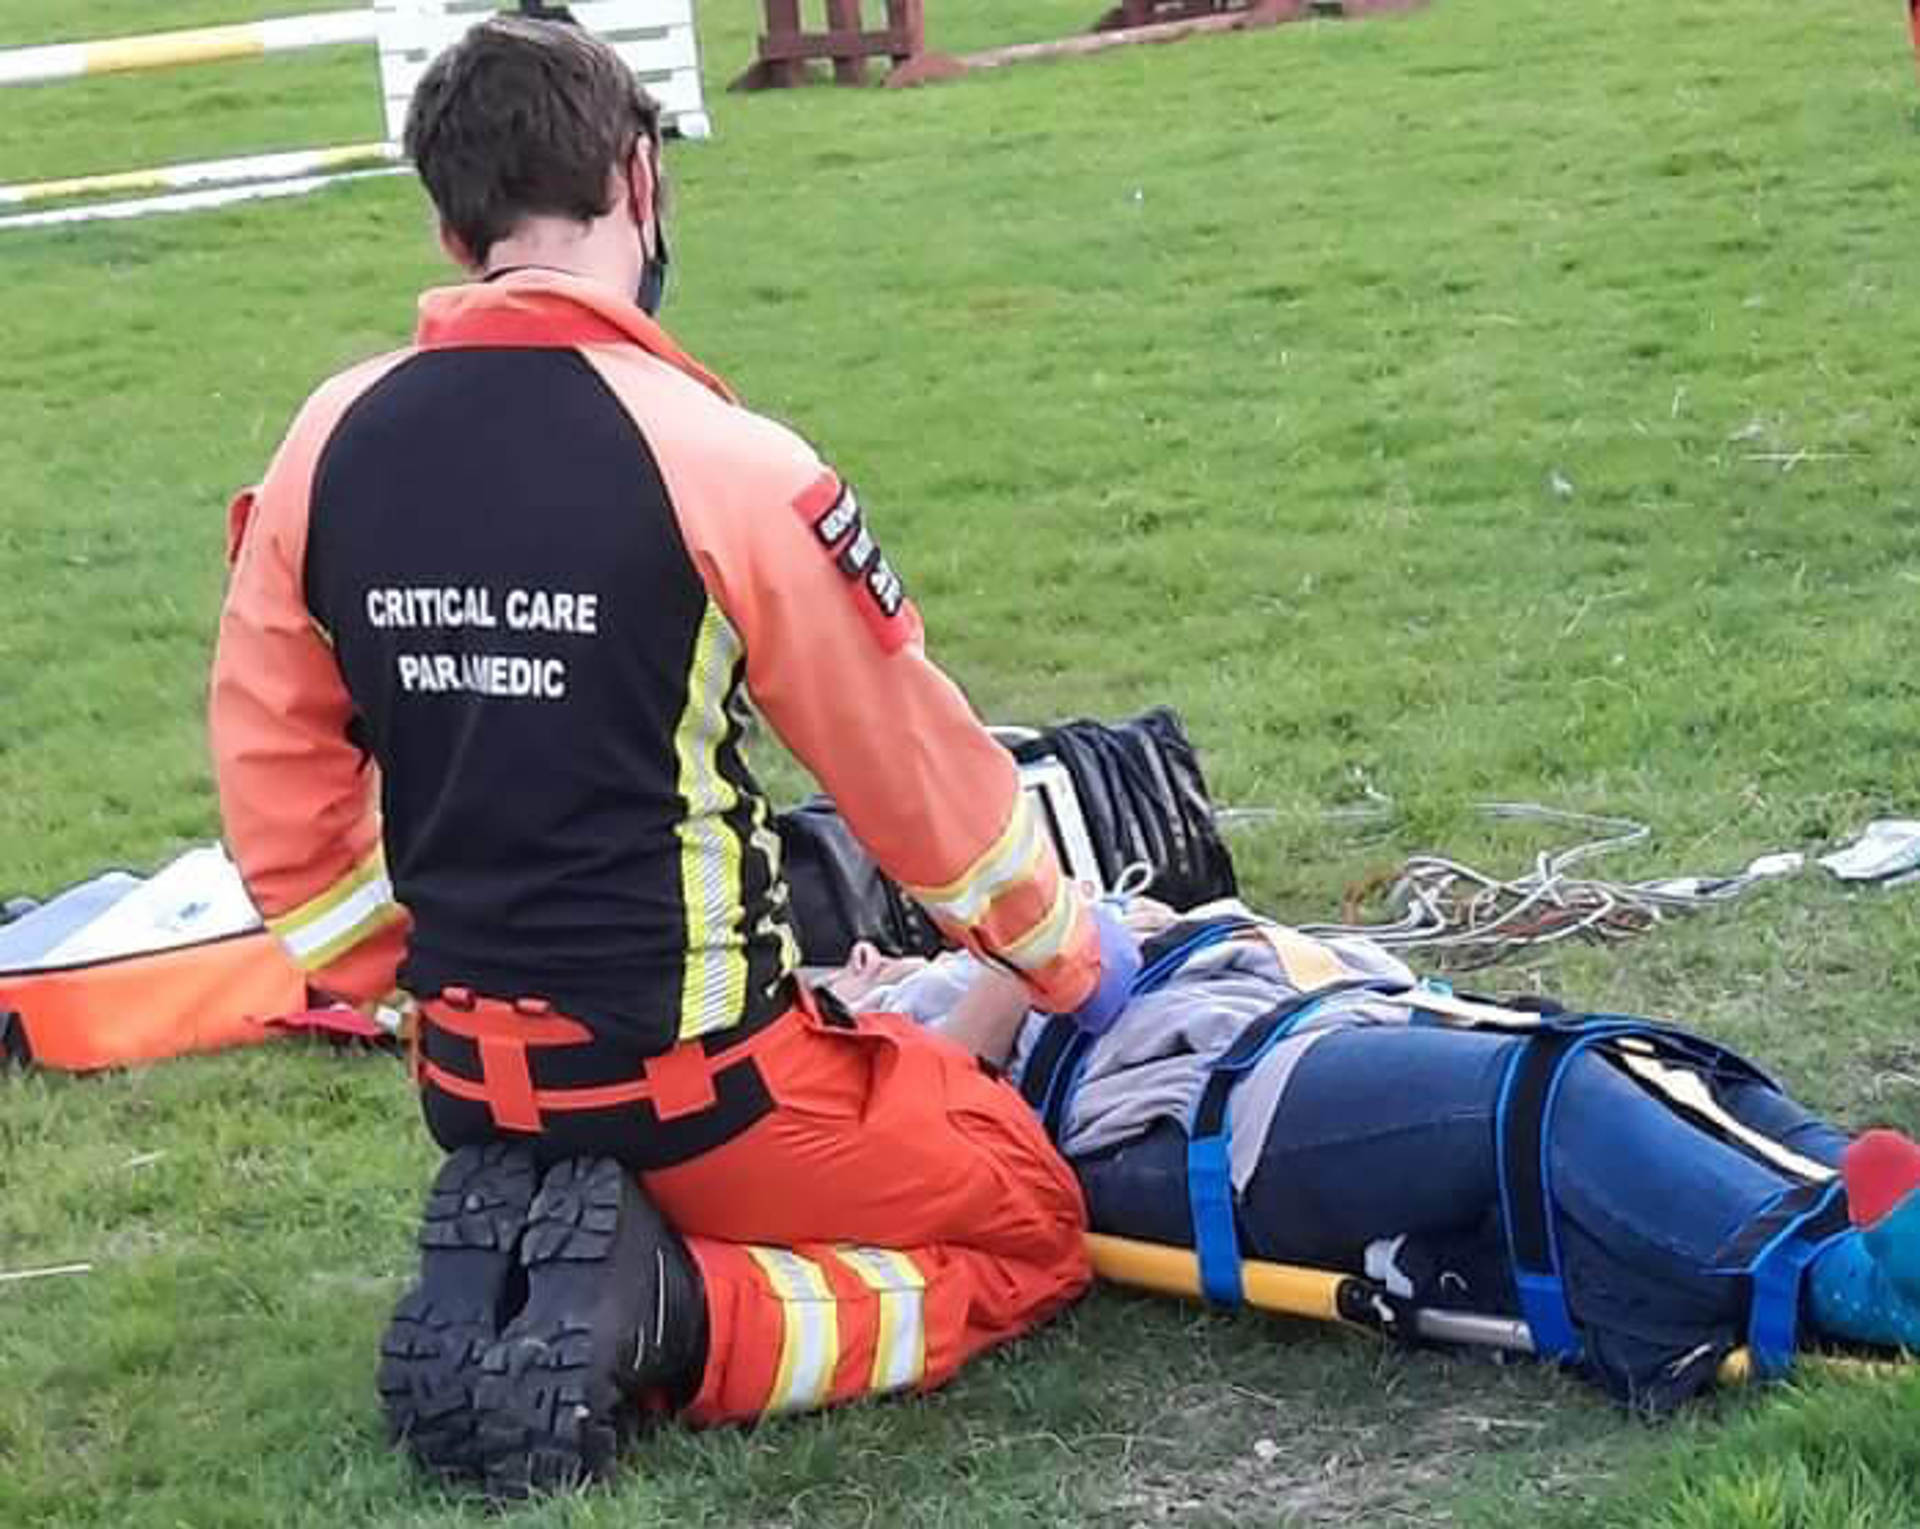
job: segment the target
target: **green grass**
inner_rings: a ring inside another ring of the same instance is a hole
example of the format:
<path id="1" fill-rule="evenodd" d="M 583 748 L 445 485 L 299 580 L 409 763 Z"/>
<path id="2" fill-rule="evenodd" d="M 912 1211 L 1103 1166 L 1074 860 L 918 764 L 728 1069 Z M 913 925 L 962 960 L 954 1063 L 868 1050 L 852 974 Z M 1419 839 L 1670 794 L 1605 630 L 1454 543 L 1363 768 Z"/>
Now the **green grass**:
<path id="1" fill-rule="evenodd" d="M 1729 870 L 1765 849 L 1822 845 L 1917 804 L 1920 314 L 1913 275 L 1914 77 L 1897 9 L 1880 0 L 1731 8 L 1698 0 L 1442 0 L 1420 15 L 1204 41 L 995 73 L 924 92 L 721 93 L 750 56 L 754 6 L 701 7 L 716 140 L 677 149 L 675 332 L 765 409 L 797 422 L 859 485 L 930 624 L 934 649 L 995 719 L 1117 714 L 1165 700 L 1186 713 L 1221 800 L 1279 811 L 1233 841 L 1253 897 L 1285 916 L 1326 918 L 1348 885 L 1416 847 L 1522 865 L 1541 840 L 1475 819 L 1472 801 L 1521 797 L 1648 818 L 1659 836 L 1621 871 Z M 1797 1389 L 1716 1401 L 1665 1430 L 1635 1426 L 1552 1374 L 1375 1350 L 1333 1334 L 1106 1294 L 927 1401 L 650 1444 L 621 1488 L 520 1515 L 529 1525 L 1259 1523 L 1886 1527 L 1920 1522 L 1920 1377 L 1819 1376 Z M 425 1491 L 378 1442 L 371 1353 L 405 1271 L 429 1149 L 396 1069 L 291 1047 L 102 1078 L 0 1081 L 0 1270 L 91 1258 L 91 1276 L 0 1287 L 0 1524 L 481 1524 L 483 1514 Z M 405 338 L 415 290 L 442 277 L 418 194 L 399 178 L 250 210 L 0 238 L 0 889 L 44 892 L 112 863 L 145 866 L 218 832 L 200 720 L 227 493 L 259 472 L 300 397 L 327 370 Z M 1841 1119 L 1920 1128 L 1920 902 L 1807 877 L 1615 952 L 1565 951 L 1529 979 L 1591 1001 L 1679 1016 L 1754 1052 Z M 370 54 L 321 56 L 13 91 L 0 98 L 0 180 L 361 138 L 379 130 Z M 0 2 L 0 44 L 246 16 L 246 4 Z M 935 43 L 961 49 L 1074 31 L 1098 5 L 978 0 L 934 6 Z M 1372 790 L 1396 803 L 1384 826 L 1327 817 Z"/>

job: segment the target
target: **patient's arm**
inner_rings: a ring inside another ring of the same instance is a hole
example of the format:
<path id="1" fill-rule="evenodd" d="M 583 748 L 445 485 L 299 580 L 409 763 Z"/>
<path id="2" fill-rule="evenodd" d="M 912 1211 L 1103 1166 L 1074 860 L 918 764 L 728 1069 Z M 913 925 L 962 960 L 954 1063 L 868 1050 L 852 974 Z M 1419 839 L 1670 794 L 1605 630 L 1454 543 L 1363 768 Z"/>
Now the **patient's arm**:
<path id="1" fill-rule="evenodd" d="M 931 1024 L 931 1028 L 998 1068 L 1006 1064 L 1032 1000 L 1024 985 L 999 969 L 982 963 L 969 987 L 950 1013 Z M 1123 916 L 1124 925 L 1138 938 L 1146 938 L 1178 922 L 1179 915 L 1165 904 L 1137 895 L 1128 899 Z"/>
<path id="2" fill-rule="evenodd" d="M 1005 1066 L 1032 998 L 1022 982 L 997 969 L 984 964 L 952 1011 L 934 1023 L 931 1028 L 995 1067 Z"/>

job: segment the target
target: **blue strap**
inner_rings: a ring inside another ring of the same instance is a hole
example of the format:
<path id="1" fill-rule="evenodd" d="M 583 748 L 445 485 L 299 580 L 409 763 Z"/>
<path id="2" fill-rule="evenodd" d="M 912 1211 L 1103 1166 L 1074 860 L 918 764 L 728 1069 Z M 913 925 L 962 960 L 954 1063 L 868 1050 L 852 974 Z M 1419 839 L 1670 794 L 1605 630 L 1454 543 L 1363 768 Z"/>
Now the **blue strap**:
<path id="1" fill-rule="evenodd" d="M 1056 1084 L 1059 1067 L 1078 1030 L 1067 1016 L 1054 1015 L 1047 1018 L 1022 1065 L 1019 1087 L 1024 1099 L 1036 1112 L 1044 1114 L 1046 1105 Z"/>
<path id="2" fill-rule="evenodd" d="M 1042 1122 L 1050 1138 L 1058 1143 L 1064 1135 L 1074 1098 L 1081 1084 L 1096 1038 L 1084 1032 L 1078 1032 L 1069 1044 L 1056 1071 L 1054 1083 L 1042 1111 Z"/>
<path id="3" fill-rule="evenodd" d="M 1564 1284 L 1557 1270 L 1550 1273 L 1523 1273 L 1516 1269 L 1513 1276 L 1521 1314 L 1531 1334 L 1535 1356 L 1564 1364 L 1577 1364 L 1584 1354 L 1584 1341 L 1573 1321 L 1565 1293 Z"/>
<path id="4" fill-rule="evenodd" d="M 1069 1016 L 1050 1016 L 1025 1061 L 1020 1079 L 1020 1090 L 1024 1099 L 1040 1118 L 1050 1138 L 1058 1143 L 1095 1038 L 1080 1029 Z"/>
<path id="5" fill-rule="evenodd" d="M 1824 1249 L 1847 1232 L 1843 1182 L 1837 1178 L 1825 1186 L 1822 1193 L 1760 1250 L 1749 1265 L 1750 1297 L 1748 1343 L 1755 1373 L 1765 1379 L 1778 1376 L 1790 1367 L 1796 1351 L 1800 1293 L 1806 1270 Z"/>
<path id="6" fill-rule="evenodd" d="M 1506 1067 L 1496 1105 L 1496 1140 L 1501 1218 L 1518 1303 L 1539 1357 L 1574 1365 L 1584 1357 L 1585 1346 L 1567 1303 L 1554 1212 L 1550 1155 L 1550 1125 L 1567 1067 L 1581 1052 L 1604 1041 L 1656 1028 L 1636 1022 L 1597 1016 L 1583 1019 L 1557 1020 L 1520 1042 Z"/>
<path id="7" fill-rule="evenodd" d="M 1554 1015 L 1519 1047 L 1505 1070 L 1495 1113 L 1501 1215 L 1518 1302 L 1539 1356 L 1577 1364 L 1585 1347 L 1566 1300 L 1554 1206 L 1550 1156 L 1551 1124 L 1567 1068 L 1585 1050 L 1637 1036 L 1666 1055 L 1712 1075 L 1736 1075 L 1778 1088 L 1762 1071 L 1724 1047 L 1671 1027 L 1624 1014 Z M 1830 1239 L 1833 1216 L 1831 1194 L 1823 1194 L 1816 1204 L 1800 1199 L 1782 1210 L 1783 1229 L 1776 1220 L 1754 1232 L 1772 1239 L 1737 1270 L 1751 1276 L 1750 1346 L 1761 1374 L 1791 1358 L 1801 1277 L 1808 1263 Z"/>
<path id="8" fill-rule="evenodd" d="M 1234 1086 L 1305 1019 L 1328 1001 L 1355 992 L 1401 992 L 1405 984 L 1382 980 L 1363 980 L 1337 984 L 1291 997 L 1246 1028 L 1227 1051 L 1213 1061 L 1190 1120 L 1187 1156 L 1188 1197 L 1203 1294 L 1212 1302 L 1238 1305 L 1244 1297 L 1231 1170 L 1230 1094 Z"/>
<path id="9" fill-rule="evenodd" d="M 1187 1160 L 1188 1189 L 1202 1291 L 1206 1299 L 1220 1305 L 1240 1305 L 1244 1294 L 1231 1174 L 1230 1137 L 1225 1133 L 1189 1141 Z"/>
<path id="10" fill-rule="evenodd" d="M 1170 949 L 1160 953 L 1137 973 L 1132 983 L 1131 994 L 1137 996 L 1157 990 L 1173 977 L 1199 952 L 1237 936 L 1256 926 L 1241 918 L 1207 923 Z"/>
<path id="11" fill-rule="evenodd" d="M 1553 1039 L 1519 1041 L 1504 1071 L 1495 1109 L 1496 1154 L 1501 1222 L 1517 1300 L 1537 1355 L 1564 1361 L 1579 1357 L 1581 1345 L 1571 1319 L 1550 1238 L 1551 1214 L 1545 1185 L 1538 1181 L 1538 1144 L 1545 1138 L 1541 1118 L 1557 1061 L 1541 1053 L 1542 1046 L 1555 1047 Z M 1524 1096 L 1527 1118 L 1519 1119 L 1515 1101 Z"/>

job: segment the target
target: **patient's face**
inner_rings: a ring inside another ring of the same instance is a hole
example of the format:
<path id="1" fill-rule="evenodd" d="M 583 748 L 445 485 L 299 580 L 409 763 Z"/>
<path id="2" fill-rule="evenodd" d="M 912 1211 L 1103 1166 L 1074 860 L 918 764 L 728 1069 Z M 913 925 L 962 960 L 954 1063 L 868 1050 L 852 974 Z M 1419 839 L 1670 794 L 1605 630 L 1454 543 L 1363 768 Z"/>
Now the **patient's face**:
<path id="1" fill-rule="evenodd" d="M 858 1008 L 867 995 L 878 989 L 899 981 L 923 969 L 929 964 L 925 957 L 888 957 L 869 942 L 858 942 L 853 947 L 847 963 L 825 979 L 822 985 L 849 1008 Z"/>

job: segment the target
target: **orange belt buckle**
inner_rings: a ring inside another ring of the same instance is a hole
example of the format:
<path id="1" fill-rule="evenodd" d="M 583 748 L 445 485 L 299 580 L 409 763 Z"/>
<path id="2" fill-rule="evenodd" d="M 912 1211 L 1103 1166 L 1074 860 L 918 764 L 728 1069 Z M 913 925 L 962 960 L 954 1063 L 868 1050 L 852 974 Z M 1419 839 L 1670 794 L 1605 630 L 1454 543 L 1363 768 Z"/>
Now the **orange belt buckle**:
<path id="1" fill-rule="evenodd" d="M 543 1127 L 528 1064 L 526 1045 L 520 1038 L 504 1036 L 481 1036 L 474 1041 L 478 1050 L 483 1085 L 495 1125 L 504 1129 L 536 1133 Z"/>
<path id="2" fill-rule="evenodd" d="M 663 1123 L 712 1108 L 717 1099 L 710 1059 L 696 1040 L 678 1044 L 667 1052 L 646 1059 L 643 1065 L 644 1077 L 659 1120 Z"/>

